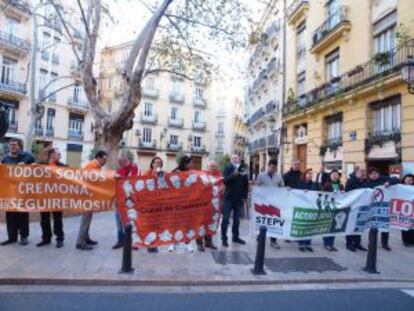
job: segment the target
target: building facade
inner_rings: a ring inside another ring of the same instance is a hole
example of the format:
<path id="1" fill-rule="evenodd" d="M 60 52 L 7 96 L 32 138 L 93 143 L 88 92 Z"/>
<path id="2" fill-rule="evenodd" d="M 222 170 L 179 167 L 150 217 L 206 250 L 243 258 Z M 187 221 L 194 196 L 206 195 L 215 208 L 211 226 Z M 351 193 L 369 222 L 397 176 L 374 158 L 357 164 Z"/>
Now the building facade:
<path id="1" fill-rule="evenodd" d="M 262 170 L 266 167 L 268 160 L 271 158 L 277 159 L 279 164 L 279 169 L 281 166 L 280 139 L 282 130 L 281 113 L 283 98 L 283 60 L 284 42 L 283 37 L 284 1 L 276 0 L 271 0 L 268 5 L 258 27 L 251 37 L 251 48 L 252 53 L 248 65 L 248 72 L 246 102 L 246 114 L 245 119 L 248 129 L 248 149 L 251 174 L 253 178 Z"/>
<path id="2" fill-rule="evenodd" d="M 46 21 L 42 19 L 38 27 L 34 29 L 32 14 L 33 8 L 29 2 L 24 1 L 2 0 L 0 4 L 2 8 L 0 12 L 0 62 L 2 67 L 0 81 L 0 103 L 8 108 L 10 126 L 6 138 L 16 137 L 24 139 L 29 127 L 30 101 L 29 92 L 31 88 L 29 71 L 31 65 L 32 33 L 36 30 L 38 39 L 37 65 L 35 69 L 35 98 L 47 97 L 45 104 L 45 112 L 43 118 L 36 123 L 34 131 L 35 135 L 35 144 L 45 148 L 58 147 L 62 154 L 62 161 L 76 167 L 87 161 L 93 148 L 92 119 L 86 98 L 79 82 L 80 77 L 70 48 L 62 35 L 62 26 L 52 7 L 45 5 L 39 6 L 36 13 L 48 17 Z M 82 41 L 82 31 L 74 29 L 74 40 L 80 45 Z M 81 22 L 75 16 L 71 16 L 75 25 Z M 52 95 L 47 96 L 60 89 L 62 90 Z"/>
<path id="3" fill-rule="evenodd" d="M 150 161 L 156 155 L 162 158 L 168 171 L 177 166 L 177 157 L 183 154 L 192 155 L 194 169 L 204 168 L 207 164 L 206 160 L 211 151 L 211 133 L 213 120 L 211 87 L 205 76 L 191 81 L 170 73 L 160 72 L 145 77 L 142 89 L 143 96 L 140 104 L 135 113 L 133 129 L 125 133 L 123 143 L 125 148 L 132 151 L 137 158 L 140 165 L 144 169 L 149 168 Z M 101 53 L 100 76 L 101 89 L 103 101 L 102 105 L 109 111 L 116 110 L 119 106 L 121 93 L 120 88 L 122 84 L 121 72 L 129 53 L 132 42 L 104 48 Z"/>
<path id="4" fill-rule="evenodd" d="M 287 28 L 286 89 L 283 111 L 283 121 L 286 127 L 283 156 L 285 170 L 289 169 L 292 159 L 300 159 L 303 171 L 306 167 L 319 170 L 322 165 L 326 170 L 339 169 L 347 176 L 357 166 L 367 167 L 374 166 L 380 169 L 382 173 L 399 174 L 402 168 L 412 166 L 414 162 L 414 96 L 409 93 L 401 78 L 401 68 L 409 55 L 414 55 L 414 45 L 411 39 L 414 35 L 413 4 L 410 0 L 384 0 L 362 1 L 340 0 L 319 1 L 289 0 L 287 4 L 286 17 Z"/>

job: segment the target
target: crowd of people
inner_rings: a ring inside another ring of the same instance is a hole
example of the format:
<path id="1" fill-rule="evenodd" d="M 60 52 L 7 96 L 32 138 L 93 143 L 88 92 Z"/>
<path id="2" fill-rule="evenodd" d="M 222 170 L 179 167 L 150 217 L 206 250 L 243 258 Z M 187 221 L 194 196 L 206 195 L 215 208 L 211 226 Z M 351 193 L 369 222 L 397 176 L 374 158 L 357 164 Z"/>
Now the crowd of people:
<path id="1" fill-rule="evenodd" d="M 386 187 L 400 182 L 398 179 L 380 175 L 377 168 L 369 168 L 367 173 L 363 168 L 357 167 L 347 180 L 345 186 L 341 181 L 341 173 L 337 170 L 332 170 L 328 173 L 322 168 L 315 178 L 312 169 L 307 169 L 302 173 L 300 169 L 300 162 L 295 160 L 290 170 L 283 175 L 277 172 L 277 160 L 270 160 L 266 170 L 257 176 L 254 184 L 259 187 L 286 187 L 290 189 L 300 189 L 307 191 L 345 192 L 362 188 L 374 188 L 382 185 Z M 228 228 L 232 214 L 231 242 L 236 244 L 243 245 L 247 243 L 240 237 L 240 223 L 241 213 L 247 201 L 249 190 L 248 168 L 238 155 L 232 155 L 230 162 L 221 173 L 215 161 L 209 161 L 207 170 L 213 175 L 222 178 L 223 184 L 220 189 L 223 196 L 221 230 L 221 240 L 223 249 L 229 247 Z M 64 247 L 63 212 L 40 212 L 41 240 L 36 247 L 41 247 L 51 244 L 53 233 L 56 238 L 56 248 Z M 140 167 L 125 153 L 121 153 L 118 159 L 118 167 L 116 171 L 116 178 L 123 178 L 139 176 L 159 176 L 164 173 L 164 164 L 162 159 L 157 156 L 152 159 L 147 170 L 141 171 Z M 29 212 L 5 212 L 8 238 L 1 245 L 17 243 L 20 235 L 20 245 L 27 245 L 29 234 Z M 9 152 L 2 160 L 3 164 L 13 165 L 30 164 L 36 163 L 35 158 L 28 152 L 24 151 L 22 141 L 12 138 L 8 142 Z M 86 212 L 82 214 L 76 245 L 76 249 L 89 252 L 98 242 L 90 237 L 89 232 L 94 212 Z M 108 161 L 108 154 L 104 151 L 97 151 L 94 159 L 86 164 L 83 168 L 98 170 L 105 169 Z M 115 207 L 115 220 L 117 228 L 116 242 L 112 249 L 118 249 L 123 247 L 125 232 L 118 209 Z M 61 154 L 57 148 L 53 148 L 47 151 L 47 160 L 39 163 L 51 166 L 66 166 L 61 160 Z M 359 250 L 364 251 L 368 250 L 361 244 L 361 235 L 346 235 L 346 248 L 353 252 Z M 206 236 L 196 240 L 197 250 L 203 253 L 207 247 L 213 250 L 217 249 L 212 236 Z M 182 156 L 179 160 L 178 166 L 171 172 L 182 172 L 192 170 L 193 166 L 191 156 Z M 326 250 L 332 252 L 337 251 L 334 236 L 323 237 L 323 245 Z M 405 246 L 414 245 L 414 230 L 402 231 L 402 240 Z M 311 239 L 297 241 L 300 252 L 314 252 Z M 381 232 L 381 239 L 382 246 L 386 251 L 391 251 L 389 243 L 389 233 Z M 414 176 L 410 174 L 402 178 L 401 183 L 408 185 L 414 185 Z M 277 238 L 270 238 L 271 246 L 275 249 L 280 249 Z M 190 242 L 182 245 L 189 252 L 195 252 Z M 173 252 L 178 245 L 171 244 L 168 248 L 168 252 Z M 151 253 L 157 253 L 159 249 L 150 247 L 146 250 Z M 133 245 L 133 249 L 138 250 L 139 245 Z M 53 217 L 53 231 L 51 223 Z"/>

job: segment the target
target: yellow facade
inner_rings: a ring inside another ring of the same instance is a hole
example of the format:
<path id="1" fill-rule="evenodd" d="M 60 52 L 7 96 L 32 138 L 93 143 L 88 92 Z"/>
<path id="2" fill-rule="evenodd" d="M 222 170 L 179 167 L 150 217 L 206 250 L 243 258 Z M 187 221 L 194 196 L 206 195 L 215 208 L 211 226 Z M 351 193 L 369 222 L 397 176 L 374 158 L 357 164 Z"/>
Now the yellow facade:
<path id="1" fill-rule="evenodd" d="M 175 76 L 169 73 L 161 72 L 160 73 L 148 75 L 142 83 L 143 96 L 140 104 L 135 113 L 133 129 L 125 133 L 123 143 L 137 158 L 139 165 L 144 169 L 149 168 L 150 161 L 155 156 L 160 156 L 163 160 L 168 171 L 177 166 L 176 158 L 182 154 L 189 154 L 193 159 L 194 168 L 205 168 L 211 151 L 211 133 L 213 124 L 211 88 L 207 81 L 192 81 Z M 104 48 L 101 53 L 100 76 L 102 95 L 102 106 L 109 111 L 114 111 L 119 108 L 120 101 L 122 80 L 121 73 L 133 42 L 128 42 L 120 45 Z"/>
<path id="2" fill-rule="evenodd" d="M 414 96 L 408 92 L 407 87 L 401 79 L 401 66 L 406 60 L 408 55 L 414 55 L 414 43 L 411 39 L 414 35 L 413 5 L 411 0 L 398 0 L 354 1 L 350 0 L 312 1 L 295 0 L 287 2 L 286 35 L 287 39 L 286 76 L 286 94 L 283 117 L 285 130 L 283 157 L 284 161 L 284 171 L 288 170 L 293 159 L 301 159 L 302 169 L 309 168 L 319 170 L 322 165 L 328 170 L 336 168 L 342 170 L 347 177 L 355 166 L 367 167 L 372 166 L 378 167 L 383 173 L 398 174 L 414 163 Z"/>

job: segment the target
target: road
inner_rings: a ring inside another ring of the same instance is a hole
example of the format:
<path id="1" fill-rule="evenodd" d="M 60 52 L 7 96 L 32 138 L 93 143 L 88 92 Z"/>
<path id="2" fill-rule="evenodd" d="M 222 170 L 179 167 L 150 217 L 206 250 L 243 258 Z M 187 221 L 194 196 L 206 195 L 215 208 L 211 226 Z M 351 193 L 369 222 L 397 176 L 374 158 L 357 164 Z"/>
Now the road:
<path id="1" fill-rule="evenodd" d="M 206 311 L 229 311 L 233 310 L 242 311 L 268 311 L 272 310 L 283 311 L 287 310 L 316 311 L 407 311 L 414 311 L 414 289 L 409 290 L 395 289 L 350 289 L 300 290 L 254 292 L 231 292 L 183 293 L 137 293 L 108 292 L 89 292 L 85 291 L 67 292 L 62 291 L 40 292 L 0 292 L 0 311 L 13 311 L 28 310 L 32 311 L 55 310 L 64 311 L 75 310 L 90 311 L 88 310 L 111 311 L 137 310 L 144 311 L 164 311 L 168 310 L 181 311 L 195 310 Z"/>

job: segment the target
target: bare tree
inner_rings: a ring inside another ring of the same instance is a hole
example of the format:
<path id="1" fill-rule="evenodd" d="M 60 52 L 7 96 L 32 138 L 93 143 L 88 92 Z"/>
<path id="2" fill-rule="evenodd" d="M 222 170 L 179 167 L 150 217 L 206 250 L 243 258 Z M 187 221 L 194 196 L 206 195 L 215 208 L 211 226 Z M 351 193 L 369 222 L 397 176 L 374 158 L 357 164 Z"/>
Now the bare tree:
<path id="1" fill-rule="evenodd" d="M 77 6 L 81 17 L 86 36 L 80 54 L 74 47 L 73 50 L 79 62 L 83 86 L 95 120 L 95 136 L 96 144 L 110 152 L 110 163 L 114 164 L 124 132 L 132 128 L 136 109 L 140 103 L 142 94 L 141 89 L 142 82 L 147 74 L 159 71 L 175 72 L 189 78 L 183 71 L 177 72 L 177 61 L 181 65 L 185 62 L 194 62 L 192 49 L 200 46 L 206 38 L 223 44 L 214 44 L 223 48 L 236 48 L 241 46 L 246 35 L 243 17 L 246 11 L 238 0 L 167 0 L 146 2 L 139 0 L 152 15 L 143 28 L 137 34 L 122 73 L 123 81 L 122 90 L 125 95 L 121 99 L 120 108 L 110 114 L 100 106 L 101 96 L 97 79 L 94 75 L 94 65 L 96 57 L 99 34 L 103 14 L 110 13 L 100 0 L 90 0 L 84 1 L 76 0 Z M 63 10 L 58 1 L 50 0 L 63 24 L 63 28 L 69 41 L 72 41 L 71 27 L 65 18 Z M 160 60 L 167 60 L 160 66 L 152 66 L 156 63 L 160 64 Z M 156 41 L 156 52 L 149 53 L 153 49 Z M 157 33 L 157 40 L 153 39 Z M 163 57 L 167 53 L 170 57 Z"/>

